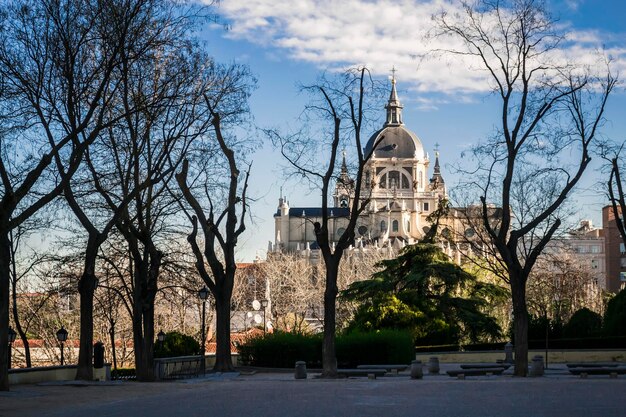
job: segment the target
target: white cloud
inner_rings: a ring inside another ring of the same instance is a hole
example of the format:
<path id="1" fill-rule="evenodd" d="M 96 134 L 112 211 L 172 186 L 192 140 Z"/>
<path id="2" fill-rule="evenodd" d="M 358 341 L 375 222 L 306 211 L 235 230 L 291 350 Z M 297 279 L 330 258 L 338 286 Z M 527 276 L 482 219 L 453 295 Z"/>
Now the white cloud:
<path id="1" fill-rule="evenodd" d="M 432 51 L 438 49 L 463 49 L 451 38 L 434 38 L 426 36 L 433 27 L 432 16 L 445 9 L 452 15 L 459 11 L 458 3 L 442 0 L 419 1 L 409 0 L 223 0 L 218 11 L 232 22 L 232 28 L 226 36 L 251 42 L 267 47 L 282 50 L 289 58 L 312 63 L 323 69 L 337 69 L 360 64 L 367 65 L 375 75 L 387 75 L 393 65 L 398 69 L 398 77 L 403 83 L 408 82 L 412 89 L 422 92 L 439 92 L 452 94 L 482 92 L 490 88 L 486 72 L 479 71 L 480 63 L 467 57 L 453 57 L 449 55 L 433 55 Z M 570 27 L 563 49 L 554 53 L 554 60 L 576 59 L 583 65 L 595 63 L 597 49 L 610 40 L 613 46 L 607 49 L 616 60 L 618 69 L 626 70 L 626 46 L 614 37 L 597 30 L 577 31 Z"/>

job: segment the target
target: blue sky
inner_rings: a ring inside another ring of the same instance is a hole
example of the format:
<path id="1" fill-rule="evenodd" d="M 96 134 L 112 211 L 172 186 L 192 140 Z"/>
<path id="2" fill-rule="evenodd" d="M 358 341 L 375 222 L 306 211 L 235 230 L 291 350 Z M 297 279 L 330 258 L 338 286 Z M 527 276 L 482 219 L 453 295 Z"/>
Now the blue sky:
<path id="1" fill-rule="evenodd" d="M 404 105 L 404 123 L 421 138 L 426 150 L 431 152 L 436 142 L 440 144 L 444 175 L 450 188 L 455 183 L 452 166 L 459 162 L 462 151 L 492 131 L 497 119 L 496 103 L 486 90 L 480 73 L 441 59 L 419 59 L 434 45 L 423 38 L 431 24 L 430 16 L 444 7 L 454 10 L 458 5 L 457 1 L 373 0 L 222 0 L 214 10 L 231 26 L 226 32 L 221 24 L 208 28 L 201 34 L 208 50 L 218 61 L 247 63 L 258 79 L 258 87 L 251 100 L 251 109 L 257 125 L 262 128 L 295 129 L 307 98 L 298 92 L 298 85 L 312 83 L 324 71 L 336 71 L 351 65 L 366 64 L 380 80 L 386 79 L 392 66 L 396 66 L 400 99 Z M 585 64 L 592 62 L 599 47 L 605 49 L 614 59 L 614 70 L 626 77 L 626 28 L 622 20 L 626 13 L 626 1 L 554 0 L 548 2 L 549 8 L 563 26 L 574 46 L 562 54 Z M 319 197 L 308 195 L 307 187 L 285 181 L 281 156 L 267 144 L 255 154 L 249 193 L 258 199 L 251 208 L 254 219 L 240 242 L 238 260 L 251 261 L 257 254 L 264 259 L 268 241 L 274 239 L 274 214 L 281 186 L 293 206 L 319 205 Z M 596 163 L 586 172 L 586 177 L 574 196 L 581 218 L 589 218 L 600 226 L 600 209 L 606 203 L 596 183 L 601 177 Z M 626 96 L 621 85 L 609 102 L 603 135 L 621 140 L 626 139 Z M 381 119 L 385 110 L 381 107 Z"/>

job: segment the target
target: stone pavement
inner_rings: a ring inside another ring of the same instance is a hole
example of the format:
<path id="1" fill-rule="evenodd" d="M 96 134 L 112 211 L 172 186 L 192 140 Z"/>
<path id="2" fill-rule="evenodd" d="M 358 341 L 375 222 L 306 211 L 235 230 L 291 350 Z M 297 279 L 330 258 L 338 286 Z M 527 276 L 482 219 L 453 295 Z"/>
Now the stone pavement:
<path id="1" fill-rule="evenodd" d="M 392 417 L 396 416 L 495 417 L 583 417 L 626 417 L 626 378 L 611 379 L 607 376 L 590 376 L 586 380 L 571 376 L 561 367 L 550 371 L 542 378 L 516 378 L 509 376 L 495 376 L 475 377 L 459 380 L 443 375 L 425 375 L 424 380 L 411 380 L 405 375 L 375 379 L 359 378 L 332 380 L 315 379 L 293 380 L 293 373 L 257 373 L 253 375 L 209 375 L 205 378 L 171 382 L 151 383 L 126 382 L 82 385 L 24 385 L 12 387 L 12 392 L 0 393 L 0 416 L 61 416 L 65 417 L 82 416 L 213 416 L 238 417 L 277 416 L 281 417 L 336 416 L 361 416 Z"/>

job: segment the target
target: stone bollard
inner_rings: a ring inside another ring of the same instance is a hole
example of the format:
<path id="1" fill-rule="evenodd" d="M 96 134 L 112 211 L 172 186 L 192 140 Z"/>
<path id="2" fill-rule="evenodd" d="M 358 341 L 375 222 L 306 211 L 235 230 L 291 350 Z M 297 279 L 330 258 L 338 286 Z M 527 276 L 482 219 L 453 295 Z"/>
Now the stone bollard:
<path id="1" fill-rule="evenodd" d="M 532 377 L 536 377 L 543 376 L 544 374 L 544 361 L 543 356 L 537 355 L 532 358 L 532 362 L 530 372 L 530 376 Z"/>
<path id="2" fill-rule="evenodd" d="M 306 379 L 307 377 L 306 362 L 302 361 L 297 361 L 295 364 L 295 379 Z"/>
<path id="3" fill-rule="evenodd" d="M 423 373 L 422 364 L 421 360 L 414 360 L 411 362 L 410 375 L 411 379 L 422 379 L 423 377 Z"/>
<path id="4" fill-rule="evenodd" d="M 439 374 L 440 369 L 439 365 L 439 361 L 438 357 L 430 357 L 429 359 L 428 366 L 428 370 L 429 374 Z"/>
<path id="5" fill-rule="evenodd" d="M 514 363 L 513 354 L 513 345 L 511 342 L 507 342 L 504 348 L 505 352 L 505 358 L 504 362 L 509 364 L 513 364 Z"/>

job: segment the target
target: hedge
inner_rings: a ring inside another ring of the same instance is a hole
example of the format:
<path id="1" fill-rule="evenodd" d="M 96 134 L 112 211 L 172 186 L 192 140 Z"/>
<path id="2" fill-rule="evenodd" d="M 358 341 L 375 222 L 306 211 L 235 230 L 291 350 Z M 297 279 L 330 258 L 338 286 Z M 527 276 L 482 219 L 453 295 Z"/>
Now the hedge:
<path id="1" fill-rule="evenodd" d="M 239 346 L 240 359 L 246 365 L 282 368 L 292 368 L 296 361 L 305 361 L 308 368 L 320 368 L 322 364 L 322 334 L 312 335 L 282 332 L 273 333 L 250 339 Z M 377 332 L 354 332 L 337 336 L 336 341 L 336 353 L 339 367 L 354 367 L 360 364 L 372 364 L 409 363 L 414 357 L 414 349 L 410 332 L 390 330 L 382 330 Z"/>

